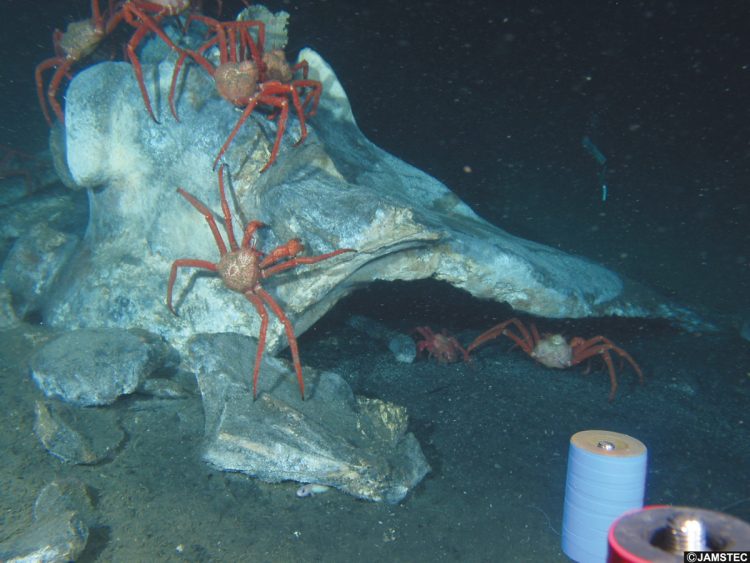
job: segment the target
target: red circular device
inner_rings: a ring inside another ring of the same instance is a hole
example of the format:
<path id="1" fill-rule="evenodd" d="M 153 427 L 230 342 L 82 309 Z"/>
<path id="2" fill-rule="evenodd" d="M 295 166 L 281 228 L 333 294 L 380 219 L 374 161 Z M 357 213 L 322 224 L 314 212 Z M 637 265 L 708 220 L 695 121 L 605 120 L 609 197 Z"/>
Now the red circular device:
<path id="1" fill-rule="evenodd" d="M 683 562 L 683 551 L 741 551 L 750 550 L 750 524 L 732 516 L 719 512 L 697 508 L 659 505 L 646 507 L 642 509 L 626 513 L 612 524 L 608 537 L 609 549 L 607 563 L 664 563 Z"/>

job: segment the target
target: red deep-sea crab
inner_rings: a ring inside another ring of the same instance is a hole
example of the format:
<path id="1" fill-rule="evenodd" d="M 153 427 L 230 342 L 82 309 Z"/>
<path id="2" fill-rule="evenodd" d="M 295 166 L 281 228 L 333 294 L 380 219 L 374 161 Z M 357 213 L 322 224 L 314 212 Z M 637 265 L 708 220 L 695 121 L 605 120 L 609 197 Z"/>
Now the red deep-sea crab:
<path id="1" fill-rule="evenodd" d="M 300 122 L 300 136 L 296 145 L 304 141 L 307 136 L 306 117 L 305 111 L 309 105 L 308 117 L 315 114 L 323 87 L 319 81 L 308 79 L 308 65 L 304 60 L 293 66 L 288 63 L 282 50 L 277 49 L 264 53 L 265 26 L 262 22 L 253 20 L 222 22 L 201 15 L 191 14 L 187 22 L 199 21 L 208 26 L 212 36 L 194 51 L 184 51 L 175 64 L 169 98 L 171 112 L 178 120 L 175 99 L 177 79 L 187 58 L 191 56 L 214 80 L 218 93 L 225 99 L 244 111 L 221 148 L 213 163 L 214 169 L 245 122 L 259 105 L 272 106 L 277 112 L 278 117 L 276 138 L 268 161 L 260 171 L 265 171 L 273 164 L 277 156 L 288 118 L 290 99 Z M 203 54 L 214 45 L 219 49 L 219 63 L 216 67 Z M 294 74 L 302 71 L 302 79 L 295 79 Z M 299 96 L 304 93 L 304 103 Z M 255 39 L 251 34 L 252 29 L 255 33 Z"/>
<path id="2" fill-rule="evenodd" d="M 182 52 L 158 25 L 164 17 L 180 15 L 191 6 L 190 0 L 129 0 L 118 2 L 109 0 L 107 10 L 101 10 L 100 0 L 91 0 L 91 18 L 70 23 L 64 32 L 56 29 L 52 37 L 56 55 L 43 61 L 35 68 L 35 80 L 39 102 L 46 120 L 51 125 L 52 119 L 45 102 L 43 75 L 48 69 L 55 69 L 46 91 L 47 101 L 60 122 L 64 122 L 64 116 L 61 105 L 57 99 L 57 91 L 64 77 L 71 77 L 71 70 L 83 59 L 92 54 L 106 37 L 123 21 L 135 28 L 135 32 L 128 42 L 126 48 L 129 59 L 133 67 L 144 102 L 151 117 L 157 122 L 144 81 L 142 67 L 135 50 L 149 32 L 156 34 L 173 50 Z"/>
<path id="3" fill-rule="evenodd" d="M 414 331 L 423 338 L 417 342 L 417 352 L 420 353 L 427 350 L 429 357 L 435 357 L 438 362 L 443 363 L 452 363 L 457 361 L 459 352 L 462 355 L 465 362 L 469 362 L 470 360 L 467 350 L 463 348 L 456 338 L 449 335 L 444 328 L 440 333 L 436 333 L 429 327 L 425 326 L 415 327 Z"/>
<path id="4" fill-rule="evenodd" d="M 305 264 L 313 264 L 353 250 L 348 248 L 340 249 L 320 255 L 307 257 L 297 257 L 303 249 L 300 239 L 293 239 L 265 254 L 256 248 L 253 240 L 257 229 L 266 226 L 258 220 L 247 223 L 241 245 L 237 243 L 233 230 L 231 214 L 225 193 L 222 166 L 218 174 L 221 203 L 229 245 L 229 252 L 217 227 L 216 221 L 211 211 L 193 196 L 181 188 L 176 191 L 204 216 L 212 232 L 221 257 L 218 263 L 189 258 L 175 260 L 171 268 L 167 293 L 167 307 L 176 314 L 172 304 L 172 294 L 178 268 L 187 267 L 206 269 L 219 274 L 223 282 L 229 289 L 241 293 L 252 303 L 261 319 L 253 376 L 253 397 L 257 397 L 257 384 L 269 319 L 266 306 L 271 309 L 284 326 L 294 365 L 302 398 L 305 398 L 303 380 L 297 342 L 291 323 L 279 305 L 261 285 L 261 281 L 283 271 Z"/>
<path id="5" fill-rule="evenodd" d="M 603 336 L 597 336 L 587 339 L 575 337 L 568 341 L 561 334 L 546 334 L 541 337 L 533 322 L 528 329 L 523 322 L 516 318 L 512 318 L 491 328 L 480 335 L 467 347 L 468 354 L 488 341 L 502 335 L 510 339 L 531 357 L 546 367 L 561 369 L 569 368 L 595 356 L 601 356 L 609 371 L 611 387 L 608 399 L 613 401 L 618 385 L 611 353 L 615 353 L 632 366 L 642 384 L 644 379 L 641 369 L 628 353 Z M 512 331 L 509 327 L 515 327 L 517 332 Z"/>

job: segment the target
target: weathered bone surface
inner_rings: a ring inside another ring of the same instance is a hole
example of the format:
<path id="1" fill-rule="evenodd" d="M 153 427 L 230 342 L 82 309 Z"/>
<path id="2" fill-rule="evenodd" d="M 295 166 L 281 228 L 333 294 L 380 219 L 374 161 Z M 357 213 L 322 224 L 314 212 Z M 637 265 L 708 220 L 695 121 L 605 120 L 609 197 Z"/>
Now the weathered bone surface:
<path id="1" fill-rule="evenodd" d="M 686 324 L 700 322 L 689 313 L 593 262 L 512 236 L 478 217 L 443 184 L 371 144 L 358 130 L 345 94 L 330 67 L 313 50 L 300 53 L 310 64 L 311 74 L 324 82 L 324 95 L 317 115 L 308 121 L 310 133 L 305 143 L 293 147 L 299 133 L 299 122 L 291 116 L 276 164 L 263 174 L 257 173 L 268 159 L 277 123 L 259 111 L 251 116 L 225 156 L 232 178 L 230 190 L 237 234 L 245 221 L 258 218 L 271 227 L 260 231 L 259 248 L 264 251 L 295 237 L 301 238 L 309 255 L 349 246 L 359 252 L 281 273 L 264 283 L 293 321 L 299 335 L 347 293 L 372 280 L 410 280 L 431 277 L 444 280 L 480 298 L 510 303 L 517 310 L 553 318 L 614 315 L 670 318 Z M 153 123 L 145 110 L 129 64 L 104 62 L 78 74 L 66 94 L 67 158 L 74 181 L 88 189 L 91 214 L 87 235 L 47 304 L 44 318 L 53 325 L 71 328 L 94 326 L 141 327 L 161 334 L 180 349 L 191 334 L 225 332 L 257 335 L 259 316 L 242 295 L 229 291 L 217 277 L 181 270 L 175 288 L 177 318 L 164 305 L 170 265 L 178 257 L 218 261 L 218 251 L 204 218 L 174 191 L 181 186 L 221 215 L 216 177 L 211 162 L 241 114 L 218 96 L 210 78 L 194 65 L 183 77 L 178 101 L 179 123 L 169 113 L 166 102 L 173 62 L 167 61 L 145 73 L 161 124 Z M 280 322 L 272 321 L 267 349 L 273 352 L 286 345 Z"/>

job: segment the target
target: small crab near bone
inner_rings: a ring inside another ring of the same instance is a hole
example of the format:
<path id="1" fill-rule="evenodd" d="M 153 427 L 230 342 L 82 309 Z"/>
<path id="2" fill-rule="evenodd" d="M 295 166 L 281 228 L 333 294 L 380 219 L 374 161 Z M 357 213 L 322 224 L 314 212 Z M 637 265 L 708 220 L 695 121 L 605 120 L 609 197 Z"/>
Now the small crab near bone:
<path id="1" fill-rule="evenodd" d="M 69 23 L 65 31 L 56 29 L 53 35 L 54 56 L 44 60 L 35 68 L 35 80 L 38 98 L 44 116 L 50 127 L 53 122 L 47 103 L 60 123 L 64 123 L 64 112 L 56 94 L 64 78 L 71 78 L 73 68 L 93 54 L 105 38 L 113 33 L 120 23 L 124 22 L 136 29 L 125 47 L 128 58 L 132 66 L 147 110 L 152 119 L 157 122 L 145 84 L 142 66 L 137 54 L 138 47 L 149 34 L 155 34 L 175 52 L 182 52 L 162 29 L 161 22 L 165 17 L 175 17 L 188 10 L 191 6 L 190 0 L 128 0 L 117 3 L 111 0 L 106 9 L 101 9 L 100 0 L 91 0 L 91 18 Z M 46 98 L 44 87 L 44 73 L 51 69 L 55 69 L 46 90 Z"/>
<path id="2" fill-rule="evenodd" d="M 433 357 L 440 363 L 453 363 L 459 360 L 459 354 L 462 355 L 464 362 L 469 362 L 470 358 L 468 353 L 455 337 L 449 335 L 445 329 L 436 334 L 429 326 L 419 326 L 414 329 L 415 333 L 421 336 L 422 339 L 417 341 L 417 352 L 420 353 L 424 351 L 428 352 L 429 357 Z"/>
<path id="3" fill-rule="evenodd" d="M 534 323 L 530 323 L 529 328 L 519 319 L 511 318 L 491 328 L 480 335 L 468 346 L 467 352 L 470 353 L 487 342 L 501 336 L 509 338 L 527 354 L 542 365 L 556 369 L 566 369 L 597 356 L 601 357 L 608 369 L 610 378 L 610 386 L 609 401 L 614 400 L 618 384 L 612 354 L 613 353 L 629 363 L 637 375 L 640 383 L 644 383 L 644 377 L 640 367 L 627 352 L 602 335 L 589 338 L 574 337 L 569 340 L 559 334 L 540 334 Z"/>
<path id="4" fill-rule="evenodd" d="M 291 105 L 299 121 L 300 135 L 294 146 L 301 144 L 307 137 L 306 119 L 316 113 L 322 91 L 322 83 L 308 78 L 308 64 L 304 60 L 292 65 L 288 63 L 282 49 L 264 51 L 265 37 L 265 25 L 262 21 L 250 20 L 223 22 L 197 14 L 190 14 L 186 26 L 197 21 L 207 26 L 211 34 L 205 42 L 195 50 L 186 50 L 179 57 L 174 67 L 169 96 L 169 103 L 172 114 L 179 121 L 175 100 L 177 81 L 184 64 L 190 58 L 202 67 L 214 80 L 217 91 L 221 97 L 243 111 L 213 162 L 214 170 L 242 127 L 258 106 L 273 108 L 272 118 L 277 118 L 277 133 L 269 158 L 260 171 L 265 171 L 275 162 L 287 124 Z M 206 52 L 214 47 L 218 49 L 219 64 L 212 63 Z M 301 78 L 294 78 L 297 73 L 301 73 Z"/>

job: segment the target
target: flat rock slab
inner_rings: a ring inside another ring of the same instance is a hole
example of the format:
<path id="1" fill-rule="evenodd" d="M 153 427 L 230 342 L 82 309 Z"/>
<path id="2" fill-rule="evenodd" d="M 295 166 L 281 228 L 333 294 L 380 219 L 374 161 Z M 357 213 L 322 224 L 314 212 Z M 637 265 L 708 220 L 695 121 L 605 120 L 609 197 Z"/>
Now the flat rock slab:
<path id="1" fill-rule="evenodd" d="M 331 486 L 362 499 L 398 503 L 426 474 L 430 468 L 415 437 L 407 431 L 408 418 L 404 408 L 375 399 L 355 397 L 347 383 L 338 374 L 327 372 L 318 374 L 306 368 L 307 399 L 302 402 L 294 372 L 278 359 L 264 359 L 261 369 L 258 399 L 253 401 L 250 377 L 256 345 L 254 339 L 234 334 L 196 335 L 189 345 L 191 362 L 197 374 L 204 405 L 207 442 L 203 459 L 219 469 L 246 473 L 268 482 L 278 482 L 288 480 Z"/>
<path id="2" fill-rule="evenodd" d="M 311 77 L 324 82 L 323 94 L 317 114 L 308 121 L 309 137 L 298 146 L 299 122 L 291 113 L 276 164 L 261 174 L 275 137 L 277 122 L 259 110 L 251 115 L 226 153 L 229 198 L 237 234 L 249 220 L 258 219 L 270 226 L 259 232 L 258 248 L 266 252 L 292 238 L 301 238 L 308 256 L 346 247 L 358 250 L 315 265 L 295 268 L 264 281 L 264 287 L 275 297 L 301 334 L 346 294 L 375 280 L 441 279 L 480 298 L 511 304 L 517 310 L 548 317 L 629 316 L 668 318 L 687 326 L 701 326 L 700 318 L 591 261 L 513 236 L 479 217 L 442 183 L 371 144 L 358 129 L 345 93 L 330 66 L 310 49 L 299 55 L 309 63 Z M 175 259 L 190 258 L 218 262 L 217 246 L 203 217 L 175 192 L 179 186 L 196 196 L 221 218 L 217 179 L 212 162 L 238 119 L 238 111 L 218 95 L 212 80 L 196 65 L 187 70 L 178 98 L 179 123 L 171 116 L 166 103 L 175 57 L 171 53 L 166 60 L 144 71 L 160 123 L 154 123 L 146 112 L 130 65 L 107 61 L 77 73 L 66 93 L 66 141 L 68 166 L 75 183 L 89 189 L 91 218 L 85 239 L 47 300 L 43 315 L 49 325 L 70 328 L 93 326 L 140 327 L 162 335 L 181 351 L 192 334 L 230 332 L 256 336 L 261 321 L 243 295 L 228 290 L 215 275 L 182 269 L 175 287 L 176 318 L 164 304 L 170 268 Z M 281 324 L 272 316 L 266 349 L 273 354 L 286 345 Z"/>
<path id="3" fill-rule="evenodd" d="M 34 381 L 46 396 L 57 398 L 76 406 L 90 406 L 111 404 L 121 396 L 132 393 L 154 372 L 176 358 L 169 347 L 159 337 L 141 330 L 128 330 L 112 328 L 75 330 L 65 333 L 41 347 L 31 358 L 31 374 Z"/>

